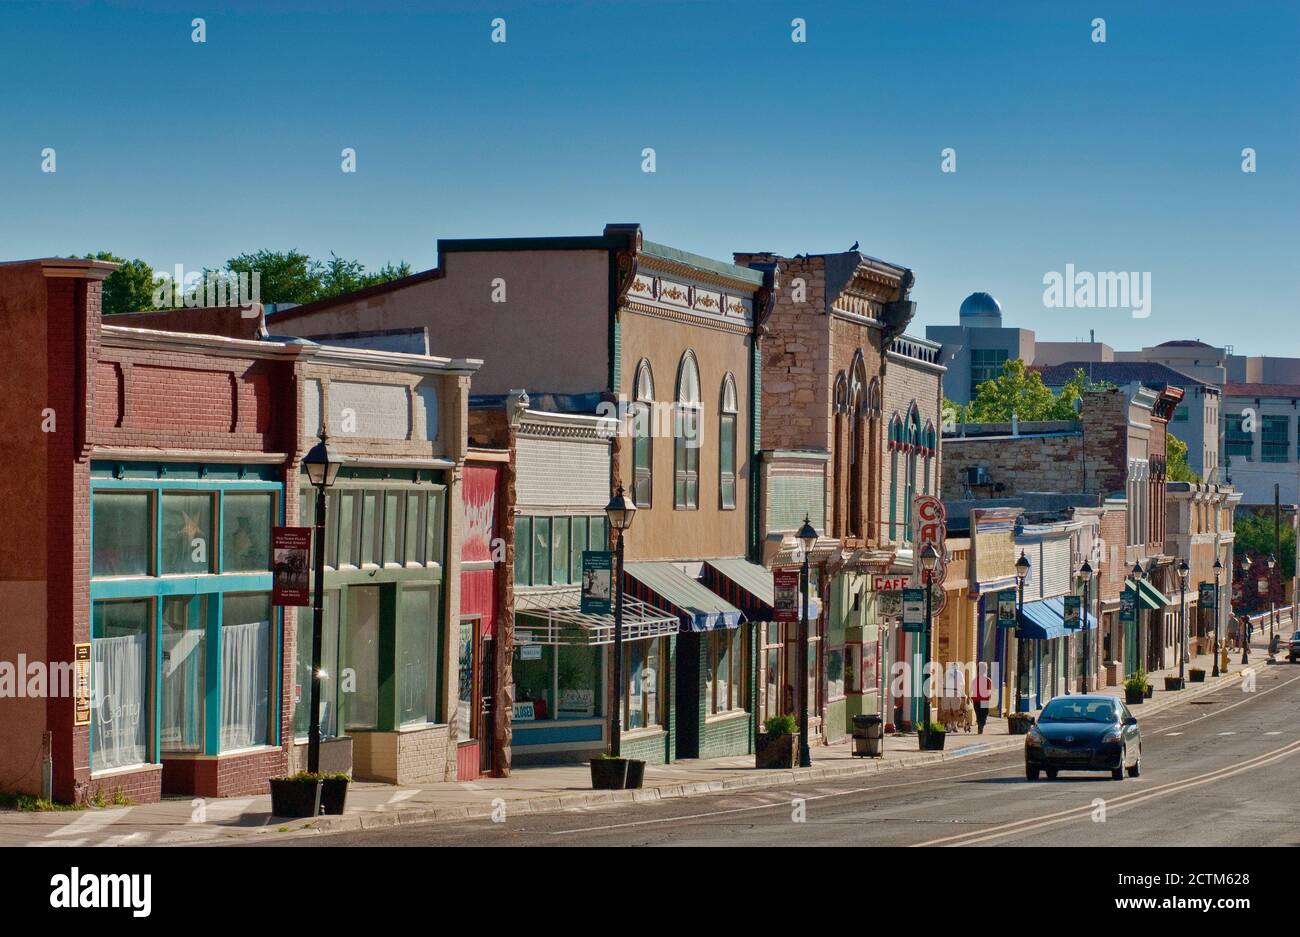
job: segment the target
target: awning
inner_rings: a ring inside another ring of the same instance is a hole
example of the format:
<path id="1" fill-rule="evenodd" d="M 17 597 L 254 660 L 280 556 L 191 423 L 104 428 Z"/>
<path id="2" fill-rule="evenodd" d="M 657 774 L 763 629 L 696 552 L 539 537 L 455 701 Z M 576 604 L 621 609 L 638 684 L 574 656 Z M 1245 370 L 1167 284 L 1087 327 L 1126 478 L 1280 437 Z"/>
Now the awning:
<path id="1" fill-rule="evenodd" d="M 771 621 L 774 599 L 774 580 L 772 571 L 763 566 L 738 558 L 705 560 L 704 582 L 712 590 L 741 609 L 748 620 Z M 809 604 L 809 615 L 811 620 L 819 619 L 821 611 L 820 600 L 813 595 Z"/>
<path id="2" fill-rule="evenodd" d="M 1063 616 L 1063 602 L 1059 613 L 1051 604 L 1052 600 L 1040 600 L 1025 604 L 1020 614 L 1017 632 L 1019 637 L 1023 639 L 1050 640 L 1064 636 L 1070 632 L 1066 629 Z"/>
<path id="3" fill-rule="evenodd" d="M 1090 630 L 1096 628 L 1097 623 L 1095 617 L 1090 614 L 1087 609 L 1081 609 L 1081 616 L 1082 624 L 1079 629 L 1066 629 L 1068 634 L 1077 631 Z M 1055 597 L 1045 601 L 1061 617 L 1063 622 L 1065 617 L 1065 604 L 1063 597 Z"/>
<path id="4" fill-rule="evenodd" d="M 628 562 L 624 567 L 628 580 L 626 589 L 637 598 L 661 608 L 666 608 L 681 616 L 684 629 L 690 631 L 704 631 L 736 627 L 743 618 L 741 610 L 726 601 L 699 581 L 689 576 L 672 562 Z"/>
<path id="5" fill-rule="evenodd" d="M 1136 590 L 1139 604 L 1143 607 L 1155 611 L 1159 611 L 1174 603 L 1154 586 L 1145 580 L 1136 580 Z M 1134 580 L 1128 579 L 1125 584 L 1132 591 L 1135 585 Z"/>
<path id="6" fill-rule="evenodd" d="M 584 614 L 579 606 L 546 607 L 546 598 L 521 594 L 516 603 L 515 644 L 596 646 L 614 644 L 614 614 Z M 680 623 L 677 615 L 664 611 L 637 599 L 625 596 L 623 609 L 622 638 L 625 643 L 679 633 Z"/>

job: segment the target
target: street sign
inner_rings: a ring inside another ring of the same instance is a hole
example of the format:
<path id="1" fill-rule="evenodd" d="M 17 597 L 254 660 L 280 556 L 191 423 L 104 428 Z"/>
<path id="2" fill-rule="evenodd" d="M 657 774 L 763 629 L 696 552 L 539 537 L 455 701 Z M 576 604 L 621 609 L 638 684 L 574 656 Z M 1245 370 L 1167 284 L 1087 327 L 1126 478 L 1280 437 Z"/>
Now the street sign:
<path id="1" fill-rule="evenodd" d="M 1199 606 L 1203 609 L 1213 609 L 1216 604 L 1216 584 L 1203 582 L 1199 584 Z"/>
<path id="2" fill-rule="evenodd" d="M 998 620 L 998 627 L 1002 628 L 1015 627 L 1017 623 L 1017 592 L 1013 589 L 1000 590 L 996 595 Z"/>
<path id="3" fill-rule="evenodd" d="M 609 551 L 582 551 L 582 574 L 580 608 L 581 614 L 608 614 L 612 609 L 612 583 L 613 553 Z"/>
<path id="4" fill-rule="evenodd" d="M 780 622 L 798 622 L 800 615 L 799 599 L 800 587 L 800 572 L 796 570 L 779 570 L 773 570 L 774 596 L 774 620 Z"/>
<path id="5" fill-rule="evenodd" d="M 908 588 L 903 590 L 903 631 L 917 633 L 922 631 L 924 624 L 924 612 L 925 590 L 920 588 Z"/>
<path id="6" fill-rule="evenodd" d="M 1065 627 L 1070 630 L 1076 630 L 1080 629 L 1082 625 L 1081 614 L 1081 597 L 1077 595 L 1066 595 L 1064 598 L 1064 619 Z"/>

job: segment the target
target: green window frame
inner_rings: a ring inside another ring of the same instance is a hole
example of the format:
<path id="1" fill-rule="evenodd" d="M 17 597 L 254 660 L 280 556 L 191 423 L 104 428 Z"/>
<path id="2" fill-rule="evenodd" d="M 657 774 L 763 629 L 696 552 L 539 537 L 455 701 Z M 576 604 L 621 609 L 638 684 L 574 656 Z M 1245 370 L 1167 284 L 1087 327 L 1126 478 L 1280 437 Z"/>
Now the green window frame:
<path id="1" fill-rule="evenodd" d="M 1291 444 L 1290 437 L 1291 417 L 1284 415 L 1274 415 L 1266 414 L 1261 416 L 1261 463 L 1285 463 L 1289 461 Z"/>

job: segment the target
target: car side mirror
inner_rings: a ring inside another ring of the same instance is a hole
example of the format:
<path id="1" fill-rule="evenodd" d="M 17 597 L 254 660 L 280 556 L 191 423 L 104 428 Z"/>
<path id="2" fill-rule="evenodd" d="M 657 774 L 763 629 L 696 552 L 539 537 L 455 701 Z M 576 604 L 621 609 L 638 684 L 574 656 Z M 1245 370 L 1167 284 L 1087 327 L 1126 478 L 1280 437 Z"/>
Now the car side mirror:
<path id="1" fill-rule="evenodd" d="M 1124 725 L 1128 726 L 1137 725 L 1138 721 L 1136 717 L 1129 715 L 1124 721 Z"/>

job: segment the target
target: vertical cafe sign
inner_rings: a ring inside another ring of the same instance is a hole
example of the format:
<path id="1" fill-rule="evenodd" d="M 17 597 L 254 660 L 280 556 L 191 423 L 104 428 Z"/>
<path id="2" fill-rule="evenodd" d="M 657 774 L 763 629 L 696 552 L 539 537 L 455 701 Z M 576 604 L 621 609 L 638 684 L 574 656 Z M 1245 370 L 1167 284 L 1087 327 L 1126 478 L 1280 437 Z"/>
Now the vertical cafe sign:
<path id="1" fill-rule="evenodd" d="M 942 612 L 946 604 L 946 595 L 943 589 L 948 558 L 946 548 L 946 510 L 940 498 L 932 495 L 917 495 L 913 500 L 913 515 L 916 519 L 916 532 L 913 551 L 916 565 L 916 583 L 924 586 L 919 565 L 920 549 L 927 544 L 932 544 L 938 552 L 939 560 L 931 576 L 932 590 L 932 614 L 936 616 Z"/>
<path id="2" fill-rule="evenodd" d="M 277 606 L 306 606 L 311 604 L 310 591 L 310 548 L 313 529 L 304 527 L 273 527 L 272 532 L 273 574 L 272 603 Z"/>

